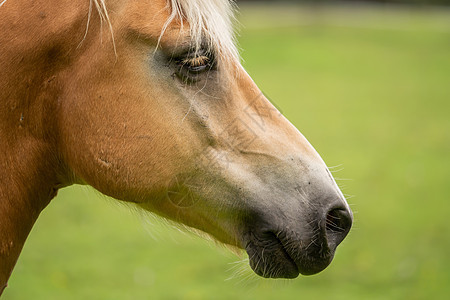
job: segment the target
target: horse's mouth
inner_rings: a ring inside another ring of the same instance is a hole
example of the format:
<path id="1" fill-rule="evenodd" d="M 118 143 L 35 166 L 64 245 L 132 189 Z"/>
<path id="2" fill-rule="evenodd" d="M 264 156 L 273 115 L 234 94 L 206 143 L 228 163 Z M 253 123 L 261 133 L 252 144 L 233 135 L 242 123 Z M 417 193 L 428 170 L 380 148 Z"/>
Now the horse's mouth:
<path id="1" fill-rule="evenodd" d="M 304 248 L 302 242 L 286 238 L 285 234 L 276 234 L 270 231 L 259 234 L 249 233 L 247 236 L 245 249 L 248 253 L 250 266 L 256 274 L 266 278 L 296 278 L 299 274 L 308 275 L 316 274 L 326 268 L 330 263 L 334 255 L 334 251 L 330 250 L 326 244 L 318 241 L 310 241 L 308 247 Z"/>

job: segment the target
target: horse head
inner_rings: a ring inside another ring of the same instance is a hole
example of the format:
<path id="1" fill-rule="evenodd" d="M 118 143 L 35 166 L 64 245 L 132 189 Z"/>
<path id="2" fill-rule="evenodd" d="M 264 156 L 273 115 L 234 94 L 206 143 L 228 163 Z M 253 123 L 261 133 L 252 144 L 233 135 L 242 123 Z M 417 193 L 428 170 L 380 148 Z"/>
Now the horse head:
<path id="1" fill-rule="evenodd" d="M 228 0 L 191 0 L 116 1 L 93 0 L 89 1 L 68 1 L 67 7 L 55 3 L 53 8 L 66 18 L 58 17 L 41 28 L 48 33 L 30 37 L 36 49 L 44 51 L 45 55 L 35 54 L 42 77 L 39 94 L 53 114 L 46 130 L 53 157 L 58 157 L 58 176 L 60 185 L 87 184 L 107 195 L 136 205 L 161 216 L 207 233 L 218 241 L 247 250 L 251 268 L 260 276 L 294 278 L 300 274 L 314 274 L 326 268 L 332 260 L 336 248 L 348 233 L 352 222 L 352 213 L 323 160 L 304 137 L 264 95 L 241 66 L 233 39 L 232 20 L 232 6 Z M 15 5 L 11 0 L 2 9 Z"/>

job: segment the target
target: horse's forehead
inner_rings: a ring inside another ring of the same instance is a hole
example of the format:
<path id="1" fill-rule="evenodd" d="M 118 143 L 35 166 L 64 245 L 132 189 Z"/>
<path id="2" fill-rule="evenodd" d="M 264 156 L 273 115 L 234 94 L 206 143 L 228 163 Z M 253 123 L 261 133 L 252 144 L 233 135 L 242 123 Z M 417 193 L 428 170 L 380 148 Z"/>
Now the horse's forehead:
<path id="1" fill-rule="evenodd" d="M 119 18 L 120 25 L 150 37 L 158 37 L 161 33 L 162 28 L 169 17 L 171 12 L 166 0 L 157 0 L 153 1 L 131 1 L 127 3 L 122 13 L 124 15 Z M 170 28 L 177 27 L 176 21 L 170 24 Z"/>
<path id="2" fill-rule="evenodd" d="M 119 26 L 124 29 L 135 33 L 140 37 L 159 42 L 161 47 L 167 49 L 172 49 L 177 46 L 179 47 L 190 43 L 189 30 L 189 26 L 187 22 L 182 25 L 179 19 L 175 19 L 171 22 L 167 23 L 171 16 L 172 10 L 167 0 L 157 0 L 153 1 L 132 1 L 128 2 L 122 12 L 123 16 L 118 18 Z"/>

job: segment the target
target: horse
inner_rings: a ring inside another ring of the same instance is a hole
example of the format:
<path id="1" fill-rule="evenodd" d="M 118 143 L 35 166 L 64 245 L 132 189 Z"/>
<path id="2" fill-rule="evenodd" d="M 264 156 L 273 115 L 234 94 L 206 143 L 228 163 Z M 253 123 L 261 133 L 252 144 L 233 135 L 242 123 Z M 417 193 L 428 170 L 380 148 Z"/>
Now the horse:
<path id="1" fill-rule="evenodd" d="M 241 65 L 233 29 L 235 4 L 228 0 L 149 0 L 137 1 L 115 0 L 3 0 L 0 4 L 0 292 L 4 289 L 31 228 L 41 212 L 56 195 L 59 189 L 75 184 L 89 185 L 108 196 L 208 234 L 218 242 L 245 250 L 248 254 L 250 266 L 256 274 L 266 278 L 291 278 L 318 273 L 330 265 L 337 247 L 349 232 L 353 218 L 350 208 L 323 160 L 306 139 L 267 99 Z"/>

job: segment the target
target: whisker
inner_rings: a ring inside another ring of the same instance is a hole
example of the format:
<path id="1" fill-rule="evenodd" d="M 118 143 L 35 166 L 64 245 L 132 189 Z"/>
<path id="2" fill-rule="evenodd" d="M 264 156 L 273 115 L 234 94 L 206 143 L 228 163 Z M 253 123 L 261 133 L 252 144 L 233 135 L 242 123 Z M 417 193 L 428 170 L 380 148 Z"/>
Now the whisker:
<path id="1" fill-rule="evenodd" d="M 335 169 L 343 166 L 343 164 L 338 164 L 340 165 L 332 166 L 328 167 L 328 169 Z"/>

